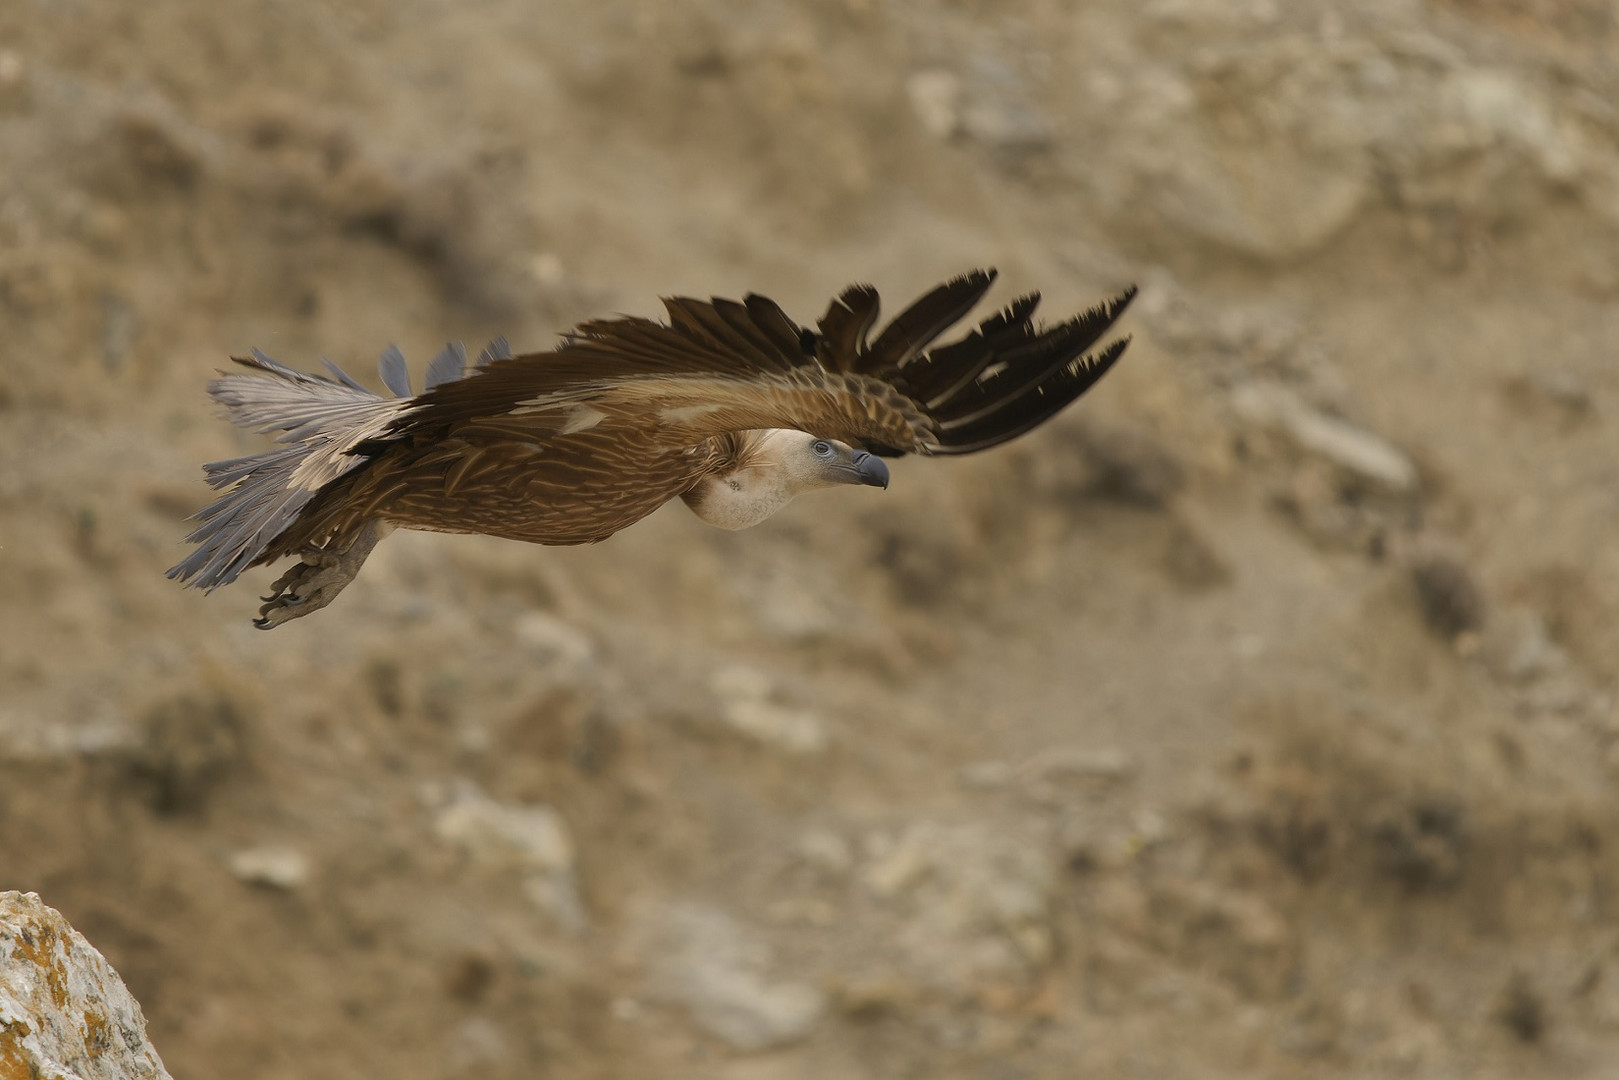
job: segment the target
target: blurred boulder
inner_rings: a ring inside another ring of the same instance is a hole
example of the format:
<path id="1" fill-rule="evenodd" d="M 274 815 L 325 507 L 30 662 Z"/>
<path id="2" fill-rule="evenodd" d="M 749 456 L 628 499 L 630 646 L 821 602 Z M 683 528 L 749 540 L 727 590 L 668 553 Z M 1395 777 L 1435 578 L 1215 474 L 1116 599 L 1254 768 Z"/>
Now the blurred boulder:
<path id="1" fill-rule="evenodd" d="M 1487 609 L 1483 592 L 1472 572 L 1458 554 L 1443 547 L 1430 545 L 1414 555 L 1410 567 L 1411 578 L 1424 620 L 1433 632 L 1447 639 L 1478 632 L 1484 624 Z"/>
<path id="2" fill-rule="evenodd" d="M 1457 885 L 1466 869 L 1470 845 L 1470 817 L 1465 807 L 1443 796 L 1418 795 L 1414 797 L 1390 800 L 1373 810 L 1365 826 L 1378 869 L 1412 893 L 1444 891 Z"/>
<path id="3" fill-rule="evenodd" d="M 248 720 L 246 707 L 237 698 L 221 689 L 178 694 L 151 707 L 141 719 L 142 739 L 126 758 L 128 771 L 146 789 L 151 808 L 163 815 L 200 814 L 221 785 L 245 765 L 248 755 Z"/>
<path id="4" fill-rule="evenodd" d="M 769 676 L 757 669 L 740 665 L 728 665 L 717 670 L 710 679 L 711 688 L 719 702 L 719 716 L 728 728 L 757 743 L 792 755 L 810 755 L 819 753 L 827 747 L 828 736 L 824 720 L 812 710 L 785 705 L 772 700 L 776 688 Z"/>
<path id="5" fill-rule="evenodd" d="M 1571 672 L 1573 663 L 1567 652 L 1554 641 L 1543 619 L 1532 610 L 1516 605 L 1493 619 L 1482 640 L 1481 656 L 1492 674 L 1510 685 L 1525 686 L 1550 677 L 1563 676 Z"/>
<path id="6" fill-rule="evenodd" d="M 931 68 L 914 73 L 904 87 L 915 117 L 928 134 L 945 140 L 962 137 L 996 151 L 1013 155 L 1048 149 L 1054 138 L 1054 124 L 1036 102 L 1027 81 L 1013 64 L 983 54 L 973 57 L 966 79 L 946 70 Z"/>
<path id="7" fill-rule="evenodd" d="M 1273 4 L 1249 8 L 1206 0 L 1152 4 L 1144 20 L 1148 53 L 1126 70 L 1098 72 L 1092 81 L 1098 98 L 1110 104 L 1115 143 L 1103 155 L 1115 167 L 1097 174 L 1093 146 L 1072 162 L 1115 217 L 1145 234 L 1170 230 L 1201 239 L 1217 249 L 1264 263 L 1291 263 L 1328 245 L 1375 204 L 1388 205 L 1407 219 L 1409 236 L 1438 266 L 1458 270 L 1496 227 L 1573 196 L 1612 223 L 1619 184 L 1619 119 L 1609 105 L 1572 81 L 1532 64 L 1502 65 L 1440 32 L 1400 19 L 1357 17 L 1352 10 L 1283 28 Z"/>
<path id="8" fill-rule="evenodd" d="M 1240 420 L 1283 436 L 1300 450 L 1325 461 L 1352 478 L 1375 488 L 1399 494 L 1414 492 L 1420 479 L 1415 465 L 1403 451 L 1384 438 L 1337 417 L 1322 413 L 1283 385 L 1256 381 L 1239 387 L 1232 393 L 1232 404 Z"/>
<path id="9" fill-rule="evenodd" d="M 1054 879 L 1053 858 L 1042 843 L 983 823 L 945 824 L 919 821 L 897 834 L 871 837 L 861 879 L 872 894 L 905 913 L 895 940 L 905 955 L 905 966 L 919 982 L 958 992 L 969 992 L 991 982 L 1026 981 L 1045 968 L 1055 956 L 1055 935 L 1050 907 Z"/>
<path id="10" fill-rule="evenodd" d="M 958 134 L 962 127 L 961 108 L 962 88 L 959 79 L 949 71 L 929 69 L 914 74 L 906 81 L 906 93 L 917 120 L 928 133 L 936 138 L 947 139 Z"/>
<path id="11" fill-rule="evenodd" d="M 514 805 L 495 802 L 470 783 L 458 785 L 437 812 L 433 826 L 438 837 L 463 851 L 474 863 L 497 870 L 515 871 L 523 876 L 523 891 L 536 906 L 567 932 L 580 932 L 588 920 L 577 886 L 574 846 L 564 821 L 553 808 L 540 804 Z"/>
<path id="12" fill-rule="evenodd" d="M 1121 97 L 1120 131 L 1129 132 L 1112 158 L 1119 165 L 1100 178 L 1103 202 L 1119 217 L 1155 219 L 1220 248 L 1266 262 L 1289 261 L 1318 249 L 1347 226 L 1373 193 L 1373 177 L 1363 114 L 1341 71 L 1315 43 L 1296 38 L 1253 39 L 1244 34 L 1227 40 L 1204 41 L 1197 51 L 1175 49 L 1173 57 L 1195 56 L 1197 65 L 1145 64 L 1132 73 Z"/>
<path id="13" fill-rule="evenodd" d="M 43 904 L 36 893 L 0 892 L 0 1077 L 19 1080 L 165 1080 L 170 1076 L 146 1036 L 146 1022 L 141 1009 L 110 965 L 58 912 Z"/>
<path id="14" fill-rule="evenodd" d="M 1546 1034 L 1549 1026 L 1549 1007 L 1546 999 L 1525 972 L 1515 971 L 1498 997 L 1493 1010 L 1493 1018 L 1521 1042 L 1532 1044 L 1540 1042 Z"/>
<path id="15" fill-rule="evenodd" d="M 805 1038 L 825 1015 L 825 995 L 814 986 L 772 974 L 769 947 L 722 911 L 708 906 L 686 903 L 661 912 L 650 929 L 645 951 L 652 959 L 649 974 L 652 993 L 685 1009 L 699 1028 L 739 1051 L 756 1052 L 789 1044 Z"/>

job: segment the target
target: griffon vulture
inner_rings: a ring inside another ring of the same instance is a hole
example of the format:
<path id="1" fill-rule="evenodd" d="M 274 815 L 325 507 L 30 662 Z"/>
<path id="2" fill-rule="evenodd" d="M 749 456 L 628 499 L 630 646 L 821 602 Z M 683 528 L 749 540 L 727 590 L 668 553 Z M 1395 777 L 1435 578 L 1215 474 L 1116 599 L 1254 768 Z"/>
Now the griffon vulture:
<path id="1" fill-rule="evenodd" d="M 813 329 L 798 326 L 765 296 L 728 300 L 665 299 L 668 324 L 633 316 L 590 321 L 565 334 L 554 350 L 514 356 L 502 339 L 491 344 L 468 373 L 464 348 L 452 344 L 427 366 L 425 391 L 413 397 L 404 358 L 395 347 L 382 354 L 379 370 L 394 398 L 377 396 L 327 361 L 331 378 L 291 369 L 258 352 L 233 359 L 255 373 L 220 376 L 208 388 L 233 423 L 276 436 L 276 449 L 205 465 L 207 483 L 225 494 L 193 517 L 195 550 L 167 575 L 208 590 L 234 581 L 244 569 L 291 555 L 301 559 L 271 587 L 254 625 L 267 629 L 324 607 L 352 580 L 376 543 L 393 527 L 499 536 L 553 546 L 600 542 L 678 496 L 705 522 L 735 530 L 761 522 L 803 491 L 845 484 L 888 486 L 887 456 L 969 454 L 1011 440 L 1049 419 L 1100 379 L 1124 352 L 1128 337 L 1088 354 L 1134 296 L 1134 288 L 1057 326 L 1039 327 L 1032 318 L 1039 294 L 1025 295 L 957 341 L 934 344 L 983 297 L 996 276 L 990 269 L 953 278 L 914 302 L 872 338 L 880 298 L 867 284 L 844 289 Z"/>

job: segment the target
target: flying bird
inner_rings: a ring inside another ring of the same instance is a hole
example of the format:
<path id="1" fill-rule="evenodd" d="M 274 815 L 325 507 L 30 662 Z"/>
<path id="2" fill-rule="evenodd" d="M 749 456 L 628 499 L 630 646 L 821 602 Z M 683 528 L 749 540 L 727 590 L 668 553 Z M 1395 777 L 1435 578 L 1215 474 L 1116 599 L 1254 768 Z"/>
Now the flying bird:
<path id="1" fill-rule="evenodd" d="M 887 456 L 969 454 L 1004 443 L 1047 421 L 1101 378 L 1125 352 L 1127 336 L 1089 353 L 1136 295 L 1133 287 L 1067 321 L 1045 328 L 1032 321 L 1039 294 L 1024 295 L 956 341 L 934 344 L 984 297 L 996 275 L 984 269 L 956 277 L 922 296 L 874 335 L 880 297 L 870 285 L 852 285 L 836 297 L 813 329 L 795 324 L 774 301 L 752 293 L 742 300 L 666 298 L 667 322 L 628 316 L 584 322 L 548 351 L 516 355 L 498 338 L 468 368 L 465 349 L 453 343 L 429 363 L 423 393 L 413 396 L 406 361 L 395 346 L 381 354 L 380 375 L 394 397 L 375 395 L 327 360 L 328 377 L 288 368 L 258 351 L 233 359 L 254 374 L 221 374 L 208 388 L 231 422 L 277 438 L 275 449 L 204 465 L 206 481 L 223 495 L 193 516 L 195 549 L 167 575 L 210 592 L 254 566 L 299 557 L 263 600 L 255 625 L 265 630 L 324 607 L 350 582 L 378 541 L 394 528 L 487 534 L 549 546 L 603 541 L 678 496 L 707 523 L 729 530 L 756 525 L 805 491 L 842 485 L 888 486 Z"/>

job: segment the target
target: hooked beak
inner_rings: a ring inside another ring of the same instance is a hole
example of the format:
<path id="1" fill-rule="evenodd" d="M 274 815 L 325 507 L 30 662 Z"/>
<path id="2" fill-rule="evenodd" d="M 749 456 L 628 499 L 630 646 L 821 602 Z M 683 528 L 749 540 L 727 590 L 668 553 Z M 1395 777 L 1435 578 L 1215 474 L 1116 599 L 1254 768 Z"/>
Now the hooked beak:
<path id="1" fill-rule="evenodd" d="M 876 486 L 886 489 L 889 483 L 890 475 L 888 467 L 882 459 L 865 451 L 857 451 L 853 454 L 851 463 L 860 483 L 865 485 Z"/>

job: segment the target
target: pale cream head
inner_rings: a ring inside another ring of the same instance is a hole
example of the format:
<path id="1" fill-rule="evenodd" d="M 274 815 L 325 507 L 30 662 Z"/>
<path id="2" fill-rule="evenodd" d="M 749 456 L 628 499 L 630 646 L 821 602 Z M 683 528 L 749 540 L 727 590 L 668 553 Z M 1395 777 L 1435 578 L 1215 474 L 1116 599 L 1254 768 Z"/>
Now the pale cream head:
<path id="1" fill-rule="evenodd" d="M 790 429 L 771 429 L 758 432 L 734 469 L 705 478 L 682 498 L 698 517 L 711 525 L 728 530 L 747 528 L 771 516 L 799 494 L 814 489 L 852 484 L 887 487 L 890 472 L 881 459 L 841 442 Z"/>

